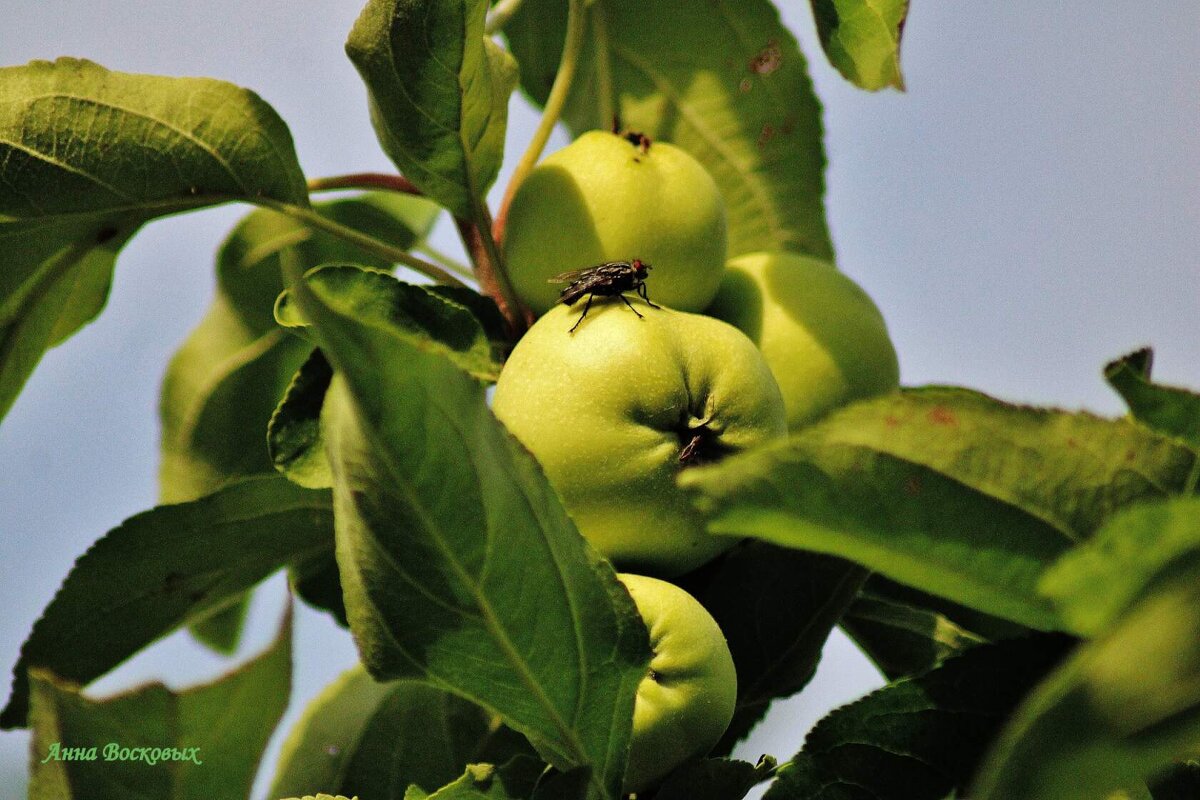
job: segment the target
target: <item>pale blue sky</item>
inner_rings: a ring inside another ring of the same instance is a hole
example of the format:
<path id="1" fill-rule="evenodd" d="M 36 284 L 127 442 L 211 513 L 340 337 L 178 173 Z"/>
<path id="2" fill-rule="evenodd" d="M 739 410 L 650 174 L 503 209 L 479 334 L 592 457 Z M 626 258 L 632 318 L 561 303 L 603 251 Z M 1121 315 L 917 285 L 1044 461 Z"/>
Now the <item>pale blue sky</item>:
<path id="1" fill-rule="evenodd" d="M 1083 2 L 917 3 L 907 26 L 904 60 L 909 93 L 867 94 L 845 85 L 820 54 L 804 0 L 782 0 L 786 20 L 799 37 L 826 109 L 829 219 L 842 268 L 866 287 L 889 320 L 906 383 L 962 383 L 1010 399 L 1117 413 L 1120 407 L 1099 376 L 1104 361 L 1147 343 L 1157 347 L 1156 376 L 1168 382 L 1200 386 L 1200 17 L 1195 0 L 1164 0 L 1151 4 Z M 0 429 L 0 670 L 6 674 L 28 629 L 80 552 L 123 518 L 153 505 L 156 493 L 158 383 L 167 359 L 204 311 L 213 294 L 212 253 L 243 209 L 224 208 L 152 224 L 122 253 L 108 310 L 102 319 L 47 356 Z M 310 176 L 390 168 L 369 130 L 363 89 L 340 48 L 360 4 L 282 0 L 140 0 L 44 0 L 34 3 L 3 1 L 0 65 L 65 55 L 86 56 L 118 70 L 221 77 L 258 90 L 291 125 L 302 164 Z M 766 750 L 786 758 L 799 746 L 806 726 L 824 711 L 865 691 L 875 680 L 861 658 L 839 639 L 810 692 L 782 706 L 742 753 Z M 297 633 L 297 696 L 306 700 L 355 657 L 347 636 L 316 614 L 301 613 Z M 176 636 L 128 664 L 100 685 L 107 690 L 159 675 L 178 686 L 215 675 L 223 662 Z M 24 775 L 27 735 L 0 733 L 0 798 L 24 796 L 13 775 Z M 278 580 L 255 610 L 246 655 L 266 642 L 281 605 Z M 510 154 L 527 137 L 536 118 L 516 100 L 510 130 Z M 437 244 L 454 249 L 453 233 L 443 224 Z"/>

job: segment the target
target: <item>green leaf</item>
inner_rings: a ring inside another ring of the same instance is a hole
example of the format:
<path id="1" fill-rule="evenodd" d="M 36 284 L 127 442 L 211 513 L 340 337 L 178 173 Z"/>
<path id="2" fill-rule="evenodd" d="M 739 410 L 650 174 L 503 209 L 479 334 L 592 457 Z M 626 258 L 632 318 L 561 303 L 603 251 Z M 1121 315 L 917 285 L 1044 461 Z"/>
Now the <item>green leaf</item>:
<path id="1" fill-rule="evenodd" d="M 964 786 L 988 745 L 1026 691 L 1059 661 L 1065 649 L 1064 637 L 1041 635 L 1030 638 L 980 646 L 946 661 L 919 677 L 902 679 L 828 715 L 809 733 L 802 751 L 779 771 L 779 777 L 766 794 L 766 800 L 942 800 L 953 788 Z"/>
<path id="2" fill-rule="evenodd" d="M 309 280 L 322 282 L 330 292 L 338 293 L 349 311 L 358 319 L 407 333 L 415 341 L 449 355 L 454 362 L 478 378 L 494 382 L 501 368 L 495 359 L 496 349 L 478 319 L 459 301 L 461 294 L 447 295 L 433 288 L 405 284 L 383 273 L 352 267 L 327 266 L 310 274 Z M 294 377 L 269 422 L 267 438 L 270 455 L 276 469 L 296 483 L 311 488 L 332 487 L 332 477 L 324 450 L 320 416 L 333 369 L 318 351 L 304 363 Z M 280 324 L 304 330 L 308 324 L 287 292 L 279 297 L 277 312 Z M 476 303 L 483 311 L 485 304 Z"/>
<path id="3" fill-rule="evenodd" d="M 494 382 L 501 367 L 493 360 L 491 343 L 476 317 L 462 305 L 424 287 L 400 282 L 387 273 L 353 266 L 327 265 L 310 272 L 305 279 L 312 285 L 320 285 L 328 296 L 336 296 L 339 308 L 364 323 L 406 335 L 413 341 L 446 356 L 457 365 L 477 378 Z M 297 309 L 290 291 L 280 296 L 276 309 L 276 317 L 281 326 L 304 329 L 309 324 L 305 315 Z"/>
<path id="4" fill-rule="evenodd" d="M 408 179 L 424 193 L 459 217 L 475 219 L 487 190 L 496 177 L 502 159 L 509 99 L 516 82 L 516 66 L 511 57 L 483 35 L 488 0 L 370 0 L 354 25 L 345 48 L 368 88 L 372 122 L 383 149 Z"/>
<path id="5" fill-rule="evenodd" d="M 980 611 L 1034 628 L 1056 630 L 1062 625 L 1048 602 L 1036 590 L 1037 577 L 1076 539 L 1090 534 L 1106 515 L 1135 501 L 1162 497 L 1185 490 L 1198 460 L 1192 451 L 1126 420 L 1104 420 L 1090 415 L 1012 406 L 964 389 L 932 388 L 900 393 L 848 406 L 784 443 L 684 474 L 683 483 L 698 491 L 697 503 L 713 517 L 709 529 L 717 533 L 753 536 L 784 545 L 834 554 L 860 563 L 892 579 Z"/>
<path id="6" fill-rule="evenodd" d="M 534 758 L 520 757 L 503 766 L 497 767 L 491 764 L 477 764 L 468 766 L 462 776 L 433 793 L 427 795 L 422 791 L 414 795 L 411 790 L 405 794 L 405 800 L 415 798 L 433 800 L 524 800 L 533 792 L 544 766 Z"/>
<path id="7" fill-rule="evenodd" d="M 789 250 L 832 260 L 833 253 L 823 205 L 825 163 L 821 111 L 797 43 L 768 0 L 721 0 L 687 5 L 629 0 L 607 0 L 590 5 L 587 22 L 587 41 L 563 118 L 576 135 L 593 128 L 610 129 L 615 114 L 622 126 L 680 146 L 697 158 L 714 177 L 725 199 L 729 216 L 729 256 L 768 250 Z M 522 85 L 537 103 L 544 102 L 558 68 L 566 26 L 566 4 L 558 0 L 526 0 L 503 30 L 520 64 Z"/>
<path id="8" fill-rule="evenodd" d="M 218 609 L 208 616 L 192 624 L 189 628 L 193 636 L 203 644 L 218 653 L 228 656 L 233 655 L 236 651 L 247 616 L 250 602 L 250 592 L 232 600 L 227 606 Z"/>
<path id="9" fill-rule="evenodd" d="M 927 671 L 945 659 L 986 641 L 983 637 L 965 628 L 935 610 L 905 603 L 873 592 L 868 587 L 857 597 L 841 619 L 840 626 L 888 678 L 893 680 Z"/>
<path id="10" fill-rule="evenodd" d="M 861 88 L 874 91 L 890 86 L 902 91 L 905 87 L 900 65 L 901 38 L 908 7 L 908 0 L 811 0 L 820 41 L 831 63 L 845 78 Z"/>
<path id="11" fill-rule="evenodd" d="M 737 669 L 738 697 L 734 718 L 715 752 L 725 754 L 760 720 L 773 700 L 800 692 L 814 675 L 825 641 L 866 578 L 864 569 L 827 556 L 784 549 L 761 542 L 748 542 L 681 581 L 681 585 L 705 605 L 725 634 Z"/>
<path id="12" fill-rule="evenodd" d="M 740 800 L 755 786 L 771 778 L 776 768 L 776 759 L 764 755 L 757 764 L 728 759 L 703 759 L 687 762 L 669 775 L 654 796 L 656 800 Z"/>
<path id="13" fill-rule="evenodd" d="M 1040 590 L 1054 601 L 1073 630 L 1085 636 L 1096 636 L 1112 624 L 1158 582 L 1174 573 L 1195 568 L 1200 561 L 1200 498 L 1193 497 L 1138 506 L 1118 514 L 1088 542 L 1070 551 L 1043 576 Z"/>
<path id="14" fill-rule="evenodd" d="M 315 795 L 306 795 L 300 798 L 291 798 L 287 800 L 357 800 L 357 798 L 349 798 L 339 795 L 335 796 L 323 793 Z"/>
<path id="15" fill-rule="evenodd" d="M 1200 736 L 1200 619 L 1195 612 L 1200 603 L 1200 570 L 1194 569 L 1140 602 L 1102 637 L 1085 645 L 1027 698 L 988 756 L 969 796 L 977 800 L 1090 800 L 1118 790 L 1137 787 L 1181 758 L 1195 757 Z"/>
<path id="16" fill-rule="evenodd" d="M 286 740 L 270 796 L 300 794 L 322 788 L 379 800 L 402 800 L 405 788 L 414 784 L 430 792 L 462 775 L 468 763 L 505 763 L 518 754 L 534 755 L 522 738 L 498 724 L 478 706 L 434 687 L 413 681 L 377 683 L 360 667 L 354 667 L 328 686 L 308 707 Z"/>
<path id="17" fill-rule="evenodd" d="M 86 60 L 62 59 L 0 69 L 0 247 L 4 255 L 0 275 L 0 418 L 5 414 L 44 351 L 96 315 L 103 304 L 117 251 L 143 223 L 159 216 L 229 201 L 274 202 L 307 205 L 307 191 L 286 126 L 269 106 L 249 91 L 216 80 L 136 75 L 112 72 Z"/>
<path id="18" fill-rule="evenodd" d="M 609 565 L 583 542 L 533 459 L 502 428 L 487 408 L 483 386 L 456 366 L 444 353 L 384 318 L 357 318 L 354 299 L 317 275 L 298 284 L 295 297 L 325 353 L 337 371 L 324 405 L 326 447 L 333 467 L 339 562 L 349 618 L 364 663 L 376 678 L 420 677 L 499 713 L 508 725 L 530 738 L 543 756 L 557 767 L 595 766 L 597 787 L 612 798 L 620 794 L 635 688 L 645 673 L 649 655 L 646 628 Z"/>
<path id="19" fill-rule="evenodd" d="M 328 553 L 334 537 L 328 493 L 299 489 L 280 477 L 245 480 L 195 502 L 157 508 L 131 518 L 102 538 L 78 560 L 24 644 L 14 672 L 13 692 L 0 717 L 0 727 L 9 728 L 25 726 L 29 699 L 27 668 L 46 668 L 65 680 L 87 684 L 158 638 L 221 607 L 281 567 Z"/>
<path id="20" fill-rule="evenodd" d="M 260 335 L 249 328 L 224 296 L 219 294 L 211 309 L 170 362 L 163 384 L 160 405 L 162 433 L 159 479 L 161 500 L 170 503 L 194 500 L 239 477 L 273 472 L 265 434 L 270 417 L 288 382 L 312 348 L 310 344 L 277 328 Z"/>
<path id="21" fill-rule="evenodd" d="M 331 263 L 352 263 L 389 271 L 393 263 L 329 233 L 312 229 L 300 220 L 262 208 L 249 214 L 240 221 L 223 244 L 217 258 L 218 288 L 250 331 L 261 335 L 277 329 L 273 311 L 277 297 L 284 289 L 281 256 L 294 257 L 304 270 Z M 408 251 L 423 242 L 430 232 L 439 212 L 438 207 L 428 199 L 391 192 L 371 192 L 348 198 L 314 204 L 313 210 L 335 222 Z"/>
<path id="22" fill-rule="evenodd" d="M 310 488 L 327 488 L 333 486 L 333 478 L 324 448 L 320 417 L 326 394 L 334 372 L 320 350 L 314 350 L 294 376 L 277 408 L 271 417 L 268 428 L 268 445 L 275 468 L 296 484 Z"/>
<path id="23" fill-rule="evenodd" d="M 276 640 L 264 653 L 217 681 L 178 692 L 156 683 L 101 701 L 82 696 L 78 686 L 43 670 L 32 670 L 29 677 L 32 692 L 30 718 L 32 729 L 30 797 L 69 800 L 127 800 L 132 797 L 206 800 L 249 796 L 257 765 L 272 733 L 287 705 L 291 679 L 291 625 L 290 608 Z M 55 758 L 67 748 L 83 748 L 85 760 Z"/>
<path id="24" fill-rule="evenodd" d="M 1151 788 L 1152 800 L 1194 800 L 1200 796 L 1200 761 L 1195 760 L 1172 767 L 1166 774 L 1156 779 Z"/>
<path id="25" fill-rule="evenodd" d="M 1124 399 L 1135 419 L 1164 434 L 1178 438 L 1195 448 L 1200 448 L 1200 395 L 1185 389 L 1152 383 L 1150 377 L 1153 360 L 1153 351 L 1147 347 L 1108 364 L 1104 372 L 1106 380 Z"/>

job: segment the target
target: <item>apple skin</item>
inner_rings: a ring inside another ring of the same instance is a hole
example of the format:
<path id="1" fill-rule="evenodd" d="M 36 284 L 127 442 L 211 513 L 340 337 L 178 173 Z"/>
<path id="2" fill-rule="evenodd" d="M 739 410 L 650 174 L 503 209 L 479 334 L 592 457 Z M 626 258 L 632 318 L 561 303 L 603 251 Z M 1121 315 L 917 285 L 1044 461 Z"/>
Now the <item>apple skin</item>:
<path id="1" fill-rule="evenodd" d="M 684 761 L 708 752 L 719 741 L 733 717 L 737 692 L 736 670 L 726 640 L 715 620 L 696 599 L 676 585 L 652 578 L 628 574 L 617 575 L 629 591 L 649 631 L 652 654 L 648 674 L 638 686 L 634 709 L 631 745 L 624 781 L 624 792 L 637 792 L 655 783 Z"/>
<path id="2" fill-rule="evenodd" d="M 778 382 L 785 402 L 789 430 L 794 430 L 851 401 L 893 391 L 899 386 L 899 362 L 881 313 L 863 289 L 828 262 L 792 253 L 775 252 L 746 254 L 730 260 L 718 297 L 706 312 L 739 328 L 757 344 Z"/>
<path id="3" fill-rule="evenodd" d="M 699 312 L 710 303 L 720 284 L 726 258 L 726 214 L 723 200 L 713 178 L 690 154 L 665 142 L 653 142 L 646 152 L 623 136 L 592 130 L 543 160 L 521 184 L 509 208 L 503 247 L 508 273 L 517 296 L 538 316 L 557 304 L 561 287 L 549 282 L 558 274 L 611 261 L 641 260 L 653 266 L 647 286 L 652 302 L 681 310 Z"/>
<path id="4" fill-rule="evenodd" d="M 499 377 L 492 406 L 497 417 L 539 461 L 581 533 L 601 553 L 623 569 L 668 578 L 697 567 L 735 543 L 735 539 L 707 534 L 702 517 L 677 485 L 681 452 L 695 435 L 702 435 L 701 462 L 770 442 L 786 434 L 783 400 L 767 365 L 752 342 L 734 327 L 710 317 L 648 306 L 638 298 L 631 300 L 644 319 L 615 298 L 597 298 L 575 333 L 567 333 L 582 311 L 582 301 L 574 307 L 557 306 L 536 322 L 515 347 Z"/>

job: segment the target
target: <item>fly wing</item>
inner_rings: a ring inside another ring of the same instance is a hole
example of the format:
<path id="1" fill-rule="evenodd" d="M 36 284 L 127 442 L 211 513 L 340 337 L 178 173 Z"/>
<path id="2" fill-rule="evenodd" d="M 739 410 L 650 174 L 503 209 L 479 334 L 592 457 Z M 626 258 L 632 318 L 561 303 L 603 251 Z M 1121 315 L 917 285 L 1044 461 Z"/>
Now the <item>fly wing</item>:
<path id="1" fill-rule="evenodd" d="M 560 273 L 548 279 L 547 283 L 566 284 L 574 283 L 587 275 L 596 269 L 595 267 L 586 267 Z"/>

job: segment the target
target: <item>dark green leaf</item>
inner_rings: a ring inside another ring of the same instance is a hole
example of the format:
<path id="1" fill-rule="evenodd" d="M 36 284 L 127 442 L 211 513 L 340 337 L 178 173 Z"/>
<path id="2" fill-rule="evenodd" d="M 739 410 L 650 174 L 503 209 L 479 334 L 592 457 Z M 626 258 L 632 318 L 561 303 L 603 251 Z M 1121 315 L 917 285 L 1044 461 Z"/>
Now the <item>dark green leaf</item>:
<path id="1" fill-rule="evenodd" d="M 297 484 L 310 488 L 327 488 L 332 486 L 333 480 L 324 448 L 320 422 L 321 410 L 334 371 L 320 350 L 315 350 L 294 376 L 269 423 L 268 441 L 271 457 L 276 469 Z"/>
<path id="2" fill-rule="evenodd" d="M 684 485 L 703 491 L 697 502 L 710 517 L 709 530 L 715 533 L 754 537 L 795 548 L 832 554 L 857 562 L 901 582 L 1033 628 L 1054 629 L 1059 623 L 1050 603 L 1035 592 L 1038 575 L 1067 549 L 1067 540 L 1053 528 L 1011 506 L 995 501 L 927 468 L 870 449 L 823 441 L 820 429 L 810 429 L 784 445 L 729 459 L 714 468 L 698 467 L 683 475 Z"/>
<path id="3" fill-rule="evenodd" d="M 273 311 L 276 299 L 283 290 L 281 254 L 286 253 L 296 258 L 304 270 L 330 263 L 353 263 L 390 271 L 392 262 L 323 231 L 313 230 L 300 220 L 263 208 L 247 215 L 229 235 L 218 254 L 217 271 L 219 289 L 247 327 L 260 335 L 276 329 Z M 372 192 L 349 198 L 314 204 L 313 209 L 328 219 L 407 251 L 427 238 L 439 211 L 438 207 L 427 199 L 391 192 Z"/>
<path id="4" fill-rule="evenodd" d="M 349 617 L 364 664 L 377 678 L 421 677 L 498 712 L 510 726 L 529 737 L 547 759 L 560 768 L 593 764 L 598 787 L 614 798 L 622 782 L 635 691 L 649 657 L 646 628 L 609 565 L 584 544 L 533 459 L 502 428 L 487 408 L 483 386 L 403 325 L 393 325 L 384 317 L 357 317 L 354 299 L 319 277 L 296 286 L 295 298 L 337 373 L 325 399 L 326 445 L 333 468 L 339 563 Z"/>
<path id="5" fill-rule="evenodd" d="M 1105 378 L 1127 403 L 1133 417 L 1159 432 L 1181 439 L 1193 447 L 1200 448 L 1200 395 L 1185 389 L 1152 383 L 1150 377 L 1154 352 L 1148 348 L 1130 354 L 1107 365 L 1105 369 Z"/>
<path id="6" fill-rule="evenodd" d="M 236 478 L 274 472 L 265 436 L 268 422 L 284 388 L 311 348 L 306 342 L 277 328 L 261 335 L 248 328 L 224 296 L 219 295 L 206 316 L 173 358 L 163 382 L 160 404 L 162 435 L 159 481 L 161 500 L 168 503 L 189 501 L 205 495 Z"/>
<path id="7" fill-rule="evenodd" d="M 1140 602 L 1102 637 L 1085 645 L 1026 699 L 988 757 L 969 797 L 981 800 L 1092 800 L 1117 790 L 1138 787 L 1179 759 L 1194 756 L 1200 737 L 1200 615 L 1200 570 L 1194 569 Z"/>
<path id="8" fill-rule="evenodd" d="M 733 656 L 738 676 L 738 699 L 734 719 L 715 752 L 725 754 L 751 730 L 774 699 L 793 695 L 804 687 L 814 674 L 825 641 L 866 577 L 864 569 L 831 557 L 785 549 L 757 541 L 739 546 L 720 559 L 680 582 L 710 611 L 725 634 Z"/>
<path id="9" fill-rule="evenodd" d="M 1088 542 L 1070 551 L 1045 574 L 1040 589 L 1058 605 L 1062 616 L 1077 633 L 1093 637 L 1111 625 L 1156 583 L 1172 573 L 1194 570 L 1200 562 L 1200 498 L 1182 498 L 1162 503 L 1146 504 L 1118 514 Z"/>
<path id="10" fill-rule="evenodd" d="M 190 626 L 191 634 L 205 645 L 216 652 L 225 655 L 232 655 L 236 651 L 246 619 L 249 608 L 251 594 L 247 593 L 234 599 L 227 605 L 214 611 L 211 615 L 197 621 Z"/>
<path id="11" fill-rule="evenodd" d="M 443 354 L 465 371 L 482 380 L 495 381 L 500 367 L 492 358 L 492 346 L 478 319 L 462 305 L 424 287 L 400 282 L 387 273 L 353 266 L 328 265 L 310 272 L 305 278 L 311 285 L 320 285 L 326 294 L 337 297 L 338 308 L 364 323 L 407 336 L 420 346 Z M 275 313 L 279 324 L 293 328 L 307 328 L 308 320 L 294 304 L 290 291 L 279 297 Z"/>
<path id="12" fill-rule="evenodd" d="M 1089 535 L 1106 515 L 1134 501 L 1161 497 L 1186 490 L 1198 460 L 1192 451 L 1126 420 L 1103 420 L 1089 415 L 1011 406 L 971 391 L 930 387 L 853 404 L 793 437 L 789 442 L 684 474 L 684 482 L 700 491 L 699 504 L 713 515 L 713 532 L 750 536 L 852 559 L 895 580 L 995 616 L 1035 628 L 1056 629 L 1061 625 L 1049 604 L 1035 591 L 1039 574 L 1067 549 L 1071 539 Z"/>
<path id="13" fill-rule="evenodd" d="M 333 552 L 323 553 L 304 563 L 295 565 L 290 569 L 290 574 L 292 589 L 296 596 L 312 607 L 328 612 L 338 624 L 345 628 L 349 626 L 346 614 L 341 583 L 335 556 Z"/>
<path id="14" fill-rule="evenodd" d="M 531 795 L 544 767 L 536 758 L 518 757 L 509 763 L 499 767 L 489 764 L 479 764 L 468 766 L 462 776 L 431 794 L 407 792 L 404 800 L 410 800 L 414 797 L 431 800 L 523 800 Z"/>
<path id="15" fill-rule="evenodd" d="M 414 784 L 430 792 L 462 775 L 468 763 L 505 763 L 518 754 L 533 755 L 528 745 L 514 733 L 498 725 L 476 705 L 428 685 L 412 681 L 377 683 L 360 667 L 352 668 L 331 684 L 309 706 L 286 740 L 270 796 L 296 795 L 321 789 L 380 800 L 401 800 L 407 787 Z"/>
<path id="16" fill-rule="evenodd" d="M 1186 763 L 1174 766 L 1168 772 L 1156 779 L 1151 787 L 1152 800 L 1194 800 L 1200 796 L 1200 761 L 1193 760 Z"/>
<path id="17" fill-rule="evenodd" d="M 1064 637 L 1041 635 L 1030 638 L 980 646 L 946 661 L 921 676 L 900 680 L 828 715 L 809 733 L 802 751 L 783 768 L 766 796 L 767 800 L 942 800 L 953 788 L 965 785 L 986 748 L 1024 693 L 1061 659 L 1066 643 Z"/>
<path id="18" fill-rule="evenodd" d="M 831 63 L 845 78 L 861 88 L 873 91 L 890 86 L 900 90 L 905 88 L 900 66 L 901 37 L 908 8 L 908 0 L 811 0 L 820 41 Z"/>
<path id="19" fill-rule="evenodd" d="M 814 94 L 803 55 L 769 0 L 720 0 L 703 4 L 648 3 L 643 0 L 607 0 L 589 5 L 586 44 L 564 118 L 576 135 L 592 128 L 609 129 L 616 114 L 622 126 L 680 146 L 700 160 L 718 183 L 729 211 L 729 256 L 764 250 L 788 250 L 831 259 L 832 251 L 823 204 L 825 163 L 819 103 Z M 558 0 L 526 0 L 504 30 L 521 67 L 522 86 L 537 101 L 543 103 L 556 74 L 565 32 L 566 4 Z"/>
<path id="20" fill-rule="evenodd" d="M 4 253 L 0 279 L 0 417 L 6 412 L 46 348 L 64 339 L 102 307 L 117 251 L 144 222 L 163 215 L 235 200 L 307 204 L 307 190 L 285 125 L 268 105 L 251 92 L 216 80 L 136 75 L 112 72 L 88 61 L 63 59 L 0 69 L 0 248 Z"/>
<path id="21" fill-rule="evenodd" d="M 925 672 L 947 658 L 985 641 L 982 637 L 962 627 L 944 615 L 928 608 L 906 604 L 865 589 L 845 613 L 840 623 L 843 629 L 890 680 Z"/>
<path id="22" fill-rule="evenodd" d="M 334 542 L 328 493 L 301 489 L 278 477 L 245 480 L 198 501 L 154 509 L 131 518 L 102 538 L 78 560 L 24 644 L 14 672 L 13 692 L 0 718 L 3 728 L 25 726 L 28 709 L 27 668 L 46 668 L 65 680 L 87 684 L 158 638 L 221 607 L 281 567 L 328 552 Z"/>
<path id="23" fill-rule="evenodd" d="M 516 66 L 511 57 L 483 34 L 488 0 L 370 0 L 355 24 L 345 48 L 367 86 L 372 120 L 383 149 L 398 167 L 422 192 L 460 217 L 474 219 L 487 190 L 496 177 L 502 159 L 509 99 L 516 82 Z"/>
<path id="24" fill-rule="evenodd" d="M 757 764 L 728 759 L 703 759 L 687 762 L 668 777 L 654 796 L 655 800 L 741 800 L 755 786 L 769 779 L 775 773 L 776 759 L 764 755 Z"/>
<path id="25" fill-rule="evenodd" d="M 291 682 L 291 628 L 290 610 L 277 638 L 266 652 L 215 682 L 176 692 L 156 683 L 105 700 L 92 700 L 80 694 L 79 687 L 44 670 L 32 670 L 29 677 L 32 692 L 30 718 L 33 735 L 29 797 L 63 800 L 128 800 L 132 798 L 171 798 L 179 800 L 248 797 L 257 766 L 272 732 L 286 708 Z M 61 761 L 53 756 L 55 747 L 95 748 L 95 759 Z M 140 758 L 122 758 L 122 748 L 139 749 Z M 178 751 L 160 760 L 162 749 Z M 118 748 L 108 759 L 109 746 Z M 194 754 L 194 760 L 179 757 Z"/>

